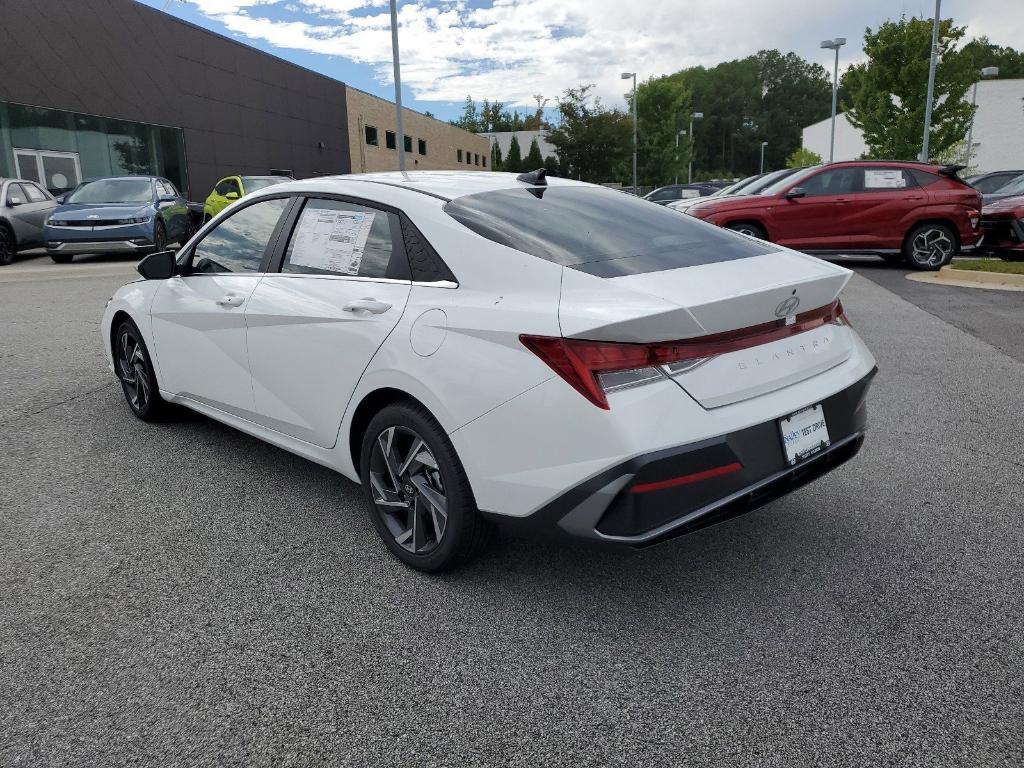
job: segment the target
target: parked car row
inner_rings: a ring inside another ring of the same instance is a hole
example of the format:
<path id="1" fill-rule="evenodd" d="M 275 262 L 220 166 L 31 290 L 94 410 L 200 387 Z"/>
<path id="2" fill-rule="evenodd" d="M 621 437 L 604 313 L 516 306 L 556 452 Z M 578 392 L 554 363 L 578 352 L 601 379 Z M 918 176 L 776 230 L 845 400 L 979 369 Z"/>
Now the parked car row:
<path id="1" fill-rule="evenodd" d="M 815 254 L 875 254 L 895 263 L 904 262 L 913 269 L 935 270 L 950 262 L 956 254 L 974 249 L 981 239 L 982 194 L 958 176 L 958 167 L 911 162 L 850 161 L 833 163 L 765 176 L 766 185 L 755 178 L 745 190 L 704 198 L 684 208 L 684 213 L 747 235 Z"/>
<path id="2" fill-rule="evenodd" d="M 208 221 L 237 199 L 253 191 L 289 180 L 283 176 L 229 176 L 219 181 L 203 204 L 189 203 L 170 180 L 160 176 L 127 175 L 88 179 L 57 199 L 35 182 L 18 179 L 0 179 L 0 265 L 9 265 L 20 251 L 44 246 L 55 263 L 69 263 L 75 255 L 101 253 L 135 253 L 141 255 L 164 250 L 171 243 L 184 244 L 202 223 Z"/>

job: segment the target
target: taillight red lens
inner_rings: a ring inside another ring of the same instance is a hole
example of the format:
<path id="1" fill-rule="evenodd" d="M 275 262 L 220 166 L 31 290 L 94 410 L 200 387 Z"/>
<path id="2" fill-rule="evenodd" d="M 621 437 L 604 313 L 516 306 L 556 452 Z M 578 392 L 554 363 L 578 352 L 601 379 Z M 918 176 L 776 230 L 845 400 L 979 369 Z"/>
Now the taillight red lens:
<path id="1" fill-rule="evenodd" d="M 646 344 L 593 341 L 522 334 L 520 341 L 577 391 L 600 408 L 609 409 L 606 395 L 598 380 L 598 373 L 620 371 L 665 365 L 693 359 L 711 357 L 757 346 L 812 330 L 826 324 L 846 320 L 841 303 L 837 300 L 830 305 L 797 315 L 789 325 L 782 319 L 740 329 L 684 340 Z"/>

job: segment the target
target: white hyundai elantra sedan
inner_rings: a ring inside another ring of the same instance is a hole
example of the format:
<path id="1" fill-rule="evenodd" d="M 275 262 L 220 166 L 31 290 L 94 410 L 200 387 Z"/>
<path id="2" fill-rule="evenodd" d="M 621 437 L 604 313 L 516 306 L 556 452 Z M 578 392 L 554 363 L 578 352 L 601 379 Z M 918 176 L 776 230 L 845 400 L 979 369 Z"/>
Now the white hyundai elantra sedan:
<path id="1" fill-rule="evenodd" d="M 728 519 L 776 499 L 855 456 L 865 436 L 865 394 L 876 370 L 874 360 L 847 320 L 838 298 L 850 271 L 776 245 L 739 235 L 602 187 L 533 174 L 418 172 L 320 178 L 277 185 L 241 199 L 202 228 L 178 254 L 153 254 L 138 265 L 143 278 L 116 291 L 101 322 L 104 349 L 134 415 L 149 421 L 175 402 L 328 467 L 363 485 L 373 525 L 388 548 L 405 563 L 428 572 L 451 567 L 477 552 L 495 525 L 616 545 L 642 547 Z"/>

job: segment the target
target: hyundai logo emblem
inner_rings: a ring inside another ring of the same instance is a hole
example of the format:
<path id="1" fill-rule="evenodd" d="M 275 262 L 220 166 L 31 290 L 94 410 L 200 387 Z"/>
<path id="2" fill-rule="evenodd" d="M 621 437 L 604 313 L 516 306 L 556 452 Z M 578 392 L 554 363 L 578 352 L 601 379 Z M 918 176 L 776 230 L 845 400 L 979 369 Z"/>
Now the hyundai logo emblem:
<path id="1" fill-rule="evenodd" d="M 800 303 L 800 299 L 794 295 L 781 302 L 776 308 L 775 313 L 778 318 L 783 318 L 794 314 Z"/>

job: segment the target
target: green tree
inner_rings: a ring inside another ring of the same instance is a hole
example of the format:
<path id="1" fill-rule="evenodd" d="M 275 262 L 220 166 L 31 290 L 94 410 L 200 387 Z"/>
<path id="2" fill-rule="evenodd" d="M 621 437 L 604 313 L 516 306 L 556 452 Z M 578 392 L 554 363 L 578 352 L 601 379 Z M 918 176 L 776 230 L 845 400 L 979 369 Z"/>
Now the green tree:
<path id="1" fill-rule="evenodd" d="M 820 164 L 822 161 L 822 157 L 816 153 L 803 147 L 799 147 L 788 156 L 785 162 L 785 168 L 797 168 Z"/>
<path id="2" fill-rule="evenodd" d="M 449 123 L 474 133 L 481 132 L 485 130 L 478 107 L 472 97 L 467 95 L 461 116 Z"/>
<path id="3" fill-rule="evenodd" d="M 491 150 L 491 171 L 499 171 L 504 170 L 501 149 L 496 139 L 493 143 Z"/>
<path id="4" fill-rule="evenodd" d="M 932 23 L 929 19 L 904 18 L 896 22 L 885 22 L 874 31 L 866 29 L 864 49 L 868 62 L 851 66 L 843 76 L 851 104 L 849 115 L 851 123 L 862 131 L 871 158 L 911 160 L 920 154 L 931 44 Z M 973 107 L 963 98 L 976 77 L 972 58 L 954 49 L 966 30 L 953 25 L 951 18 L 940 22 L 938 42 L 940 58 L 935 74 L 934 103 L 929 140 L 930 153 L 937 156 L 964 137 L 971 117 Z"/>
<path id="5" fill-rule="evenodd" d="M 765 152 L 765 169 L 779 169 L 788 157 L 802 145 L 802 128 L 827 117 L 831 111 L 831 79 L 824 67 L 806 61 L 794 53 L 783 54 L 776 50 L 761 50 L 754 57 L 758 67 L 762 95 L 757 114 L 760 135 L 755 137 L 755 148 L 759 150 L 761 140 L 768 142 Z M 744 170 L 755 171 L 755 166 L 749 165 Z"/>
<path id="6" fill-rule="evenodd" d="M 627 177 L 628 160 L 631 154 L 631 120 L 622 110 L 605 108 L 598 97 L 591 100 L 590 93 L 594 86 L 590 84 L 567 89 L 557 103 L 558 125 L 549 132 L 548 141 L 557 149 L 563 174 L 591 182 L 621 181 Z"/>
<path id="7" fill-rule="evenodd" d="M 543 165 L 548 175 L 555 176 L 561 175 L 560 163 L 556 157 L 550 155 L 545 157 Z"/>
<path id="8" fill-rule="evenodd" d="M 522 165 L 524 169 L 529 171 L 536 170 L 543 167 L 544 162 L 537 139 L 535 137 L 531 142 L 529 150 L 525 159 Z"/>
<path id="9" fill-rule="evenodd" d="M 510 172 L 518 173 L 523 170 L 522 163 L 522 159 L 520 146 L 517 138 L 514 134 L 511 139 L 510 146 L 507 157 L 505 159 L 502 166 L 503 170 Z"/>
<path id="10" fill-rule="evenodd" d="M 681 175 L 685 177 L 689 153 L 689 143 L 686 136 L 678 136 L 679 131 L 686 129 L 686 119 L 688 102 L 687 93 L 680 81 L 669 76 L 650 79 L 638 85 L 637 93 L 638 129 L 638 183 L 645 186 L 660 186 L 671 182 Z"/>
<path id="11" fill-rule="evenodd" d="M 961 50 L 962 54 L 970 60 L 972 69 L 978 74 L 983 67 L 995 66 L 999 68 L 998 79 L 1024 78 L 1024 52 L 991 43 L 987 37 L 983 36 L 966 43 Z"/>

